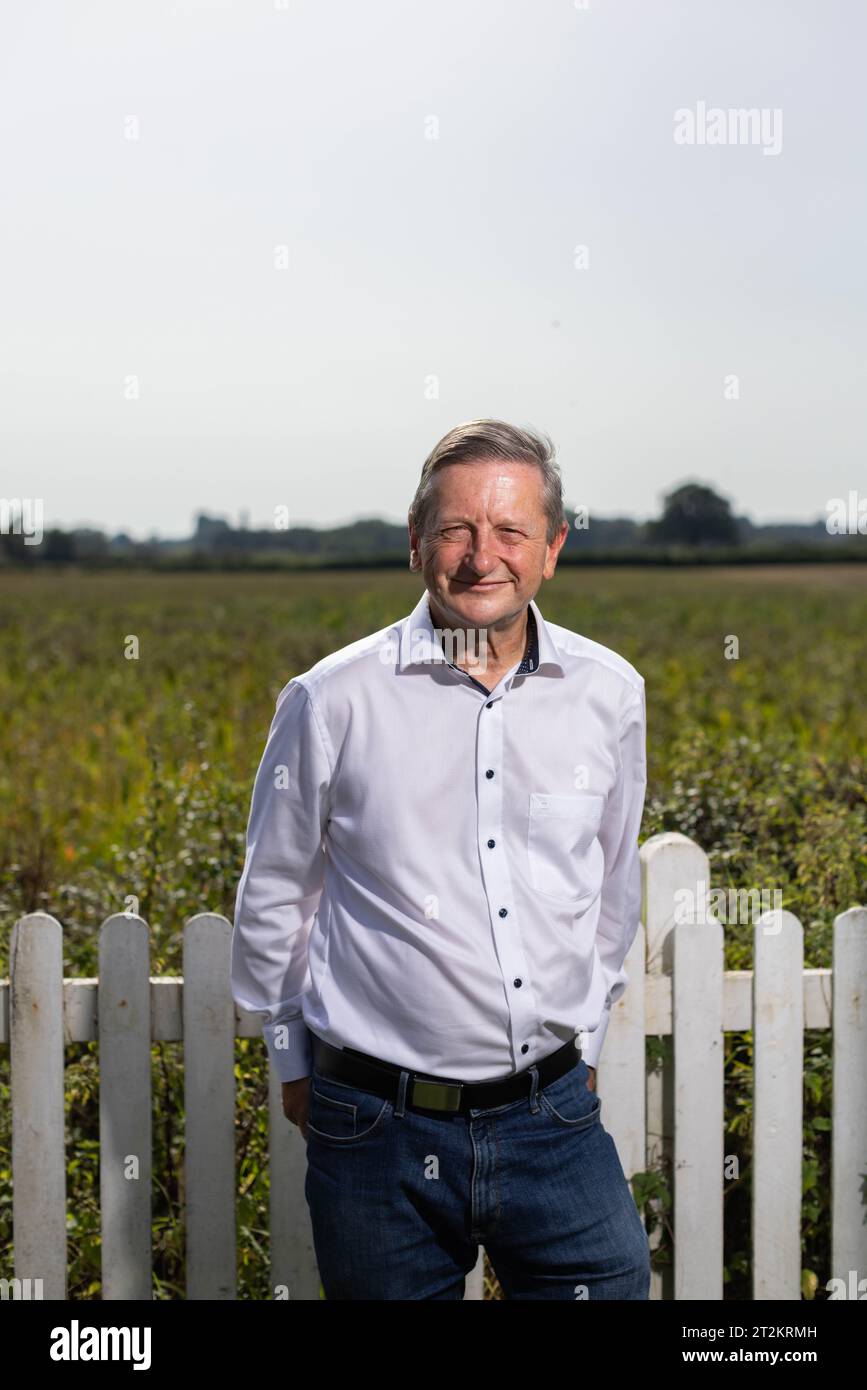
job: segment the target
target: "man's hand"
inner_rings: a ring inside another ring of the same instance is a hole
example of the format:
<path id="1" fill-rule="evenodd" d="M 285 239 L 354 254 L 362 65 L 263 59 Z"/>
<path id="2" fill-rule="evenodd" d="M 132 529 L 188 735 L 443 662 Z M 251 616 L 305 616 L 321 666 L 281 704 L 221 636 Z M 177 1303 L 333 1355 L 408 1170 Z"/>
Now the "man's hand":
<path id="1" fill-rule="evenodd" d="M 309 1105 L 309 1099 L 310 1077 L 304 1077 L 294 1081 L 282 1084 L 282 1106 L 285 1117 L 299 1127 L 306 1142 L 308 1138 L 308 1128 L 307 1124 Z"/>
<path id="2" fill-rule="evenodd" d="M 595 1090 L 596 1068 L 592 1067 L 588 1065 L 589 1078 L 587 1082 L 587 1088 L 594 1092 Z"/>

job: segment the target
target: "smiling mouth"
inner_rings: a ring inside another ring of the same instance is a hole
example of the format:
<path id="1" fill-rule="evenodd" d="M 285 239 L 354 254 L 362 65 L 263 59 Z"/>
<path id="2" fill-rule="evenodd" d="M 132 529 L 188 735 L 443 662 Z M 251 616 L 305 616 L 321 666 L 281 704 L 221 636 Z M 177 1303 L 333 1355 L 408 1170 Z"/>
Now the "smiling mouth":
<path id="1" fill-rule="evenodd" d="M 483 587 L 497 587 L 509 581 L 486 581 L 482 582 L 458 580 L 456 582 L 460 583 L 468 587 L 480 588 Z"/>

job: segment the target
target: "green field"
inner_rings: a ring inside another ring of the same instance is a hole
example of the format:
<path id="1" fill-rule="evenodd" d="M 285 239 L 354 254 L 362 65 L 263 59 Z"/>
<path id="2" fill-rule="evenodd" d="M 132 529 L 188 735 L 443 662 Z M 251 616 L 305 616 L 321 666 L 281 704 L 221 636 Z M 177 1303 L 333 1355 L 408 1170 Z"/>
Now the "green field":
<path id="1" fill-rule="evenodd" d="M 361 571 L 298 575 L 2 574 L 0 588 L 0 973 L 7 974 L 9 932 L 17 915 L 42 908 L 63 922 L 67 974 L 97 974 L 97 926 L 134 894 L 150 927 L 155 972 L 180 973 L 180 929 L 186 917 L 205 908 L 231 915 L 254 774 L 281 686 L 326 654 L 412 611 L 422 588 L 410 573 Z M 634 664 L 647 680 L 649 784 L 641 839 L 661 830 L 678 830 L 696 839 L 710 855 L 714 887 L 776 889 L 804 925 L 807 966 L 830 966 L 830 930 L 835 914 L 867 898 L 867 565 L 718 569 L 564 569 L 537 596 L 544 616 L 614 648 Z M 72 1296 L 99 1296 L 94 1048 L 81 1046 L 68 1072 Z M 261 1165 L 266 1087 L 261 1044 L 238 1043 L 242 1297 L 268 1297 L 262 1253 L 268 1178 Z M 183 1142 L 182 1094 L 172 1044 L 155 1047 L 155 1103 L 173 1118 L 157 1127 L 160 1187 L 154 1205 L 158 1297 L 182 1297 L 181 1193 L 176 1175 Z M 827 1035 L 808 1037 L 805 1107 L 804 1263 L 824 1280 L 827 1258 L 829 1068 Z M 731 1186 L 726 1208 L 727 1297 L 748 1297 L 749 1034 L 728 1038 L 726 1065 L 732 1152 L 741 1152 L 746 1176 Z M 750 966 L 751 927 L 726 930 L 727 969 Z M 8 1219 L 8 1133 L 5 1115 L 0 1140 L 0 1223 Z M 124 658 L 129 635 L 139 638 L 139 659 Z M 738 637 L 739 659 L 725 659 L 726 638 Z M 5 1092 L 9 1075 L 2 1059 L 0 1085 Z"/>

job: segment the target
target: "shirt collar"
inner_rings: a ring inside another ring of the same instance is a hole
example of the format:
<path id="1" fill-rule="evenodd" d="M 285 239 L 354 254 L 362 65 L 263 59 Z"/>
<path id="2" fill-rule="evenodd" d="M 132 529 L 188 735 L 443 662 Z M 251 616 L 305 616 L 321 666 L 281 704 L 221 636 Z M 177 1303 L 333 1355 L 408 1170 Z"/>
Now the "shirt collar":
<path id="1" fill-rule="evenodd" d="M 403 670 L 410 664 L 447 661 L 441 642 L 434 631 L 428 600 L 429 592 L 425 590 L 415 608 L 405 621 L 401 634 L 398 670 Z M 530 630 L 530 643 L 528 652 L 515 673 L 532 673 L 546 666 L 554 666 L 562 673 L 564 669 L 555 644 L 535 600 L 531 600 L 528 606 L 528 626 Z"/>
<path id="2" fill-rule="evenodd" d="M 538 668 L 539 660 L 538 628 L 532 608 L 528 607 L 528 621 L 529 643 L 527 653 L 520 664 L 516 673 L 532 673 Z"/>

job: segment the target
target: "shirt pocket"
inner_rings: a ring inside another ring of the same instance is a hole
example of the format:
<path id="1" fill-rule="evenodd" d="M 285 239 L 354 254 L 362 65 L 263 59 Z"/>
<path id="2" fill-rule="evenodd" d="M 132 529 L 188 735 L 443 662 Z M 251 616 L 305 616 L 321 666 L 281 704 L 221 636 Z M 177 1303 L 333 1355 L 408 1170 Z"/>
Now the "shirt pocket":
<path id="1" fill-rule="evenodd" d="M 605 796 L 597 793 L 558 794 L 530 792 L 527 847 L 531 883 L 539 892 L 577 906 L 593 897 L 601 883 L 604 858 L 601 846 L 596 839 L 605 806 Z"/>

